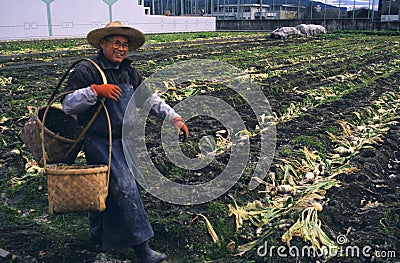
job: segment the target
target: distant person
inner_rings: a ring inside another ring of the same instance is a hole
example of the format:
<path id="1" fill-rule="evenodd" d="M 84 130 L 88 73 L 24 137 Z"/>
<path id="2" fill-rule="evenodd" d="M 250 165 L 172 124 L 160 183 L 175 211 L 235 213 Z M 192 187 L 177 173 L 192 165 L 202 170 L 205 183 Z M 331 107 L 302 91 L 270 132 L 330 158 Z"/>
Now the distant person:
<path id="1" fill-rule="evenodd" d="M 109 194 L 107 198 L 105 212 L 89 212 L 89 235 L 92 240 L 97 242 L 103 250 L 132 247 L 141 262 L 152 263 L 162 262 L 167 259 L 167 255 L 151 249 L 148 242 L 154 235 L 152 228 L 145 211 L 135 177 L 130 170 L 124 156 L 122 141 L 122 127 L 125 110 L 135 91 L 142 82 L 142 78 L 138 71 L 134 68 L 131 61 L 126 58 L 129 51 L 136 50 L 144 44 L 145 38 L 142 32 L 131 27 L 123 26 L 119 21 L 108 23 L 105 27 L 90 31 L 87 36 L 88 43 L 99 50 L 98 56 L 93 59 L 101 68 L 106 75 L 108 84 L 104 85 L 100 74 L 93 64 L 88 61 L 78 63 L 68 80 L 65 91 L 75 91 L 65 96 L 62 102 L 63 110 L 68 114 L 76 114 L 80 123 L 85 126 L 91 118 L 99 105 L 99 98 L 106 98 L 105 104 L 111 118 L 112 130 L 112 147 L 111 170 L 109 186 Z M 104 110 L 101 111 L 84 138 L 84 149 L 88 165 L 101 164 L 107 164 L 109 151 L 108 126 Z M 189 132 L 181 117 L 157 95 L 146 89 L 140 89 L 140 94 L 135 94 L 136 107 L 151 107 L 152 111 L 163 118 L 167 118 L 178 133 L 188 137 Z"/>

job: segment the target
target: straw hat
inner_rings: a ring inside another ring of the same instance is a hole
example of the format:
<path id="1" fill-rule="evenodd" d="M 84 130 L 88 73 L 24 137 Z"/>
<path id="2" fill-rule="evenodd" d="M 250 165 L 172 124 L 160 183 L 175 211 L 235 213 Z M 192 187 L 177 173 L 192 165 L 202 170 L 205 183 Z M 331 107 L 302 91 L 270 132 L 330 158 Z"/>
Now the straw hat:
<path id="1" fill-rule="evenodd" d="M 95 29 L 91 31 L 87 34 L 87 40 L 89 44 L 98 49 L 100 49 L 100 41 L 104 38 L 110 35 L 122 35 L 128 38 L 129 42 L 129 50 L 133 50 L 137 49 L 143 45 L 145 41 L 145 38 L 143 33 L 137 29 L 131 27 L 125 26 L 124 27 L 120 21 L 115 21 L 107 24 L 106 27 L 102 28 Z"/>

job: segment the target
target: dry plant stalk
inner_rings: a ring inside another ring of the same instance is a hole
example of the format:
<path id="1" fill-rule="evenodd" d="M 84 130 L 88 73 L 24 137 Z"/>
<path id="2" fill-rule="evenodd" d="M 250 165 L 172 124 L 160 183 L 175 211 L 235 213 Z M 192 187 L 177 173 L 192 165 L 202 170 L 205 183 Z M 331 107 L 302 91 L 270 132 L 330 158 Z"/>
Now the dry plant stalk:
<path id="1" fill-rule="evenodd" d="M 200 216 L 205 220 L 208 230 L 208 231 L 212 238 L 214 243 L 217 243 L 219 240 L 218 236 L 215 231 L 213 227 L 207 217 L 202 214 L 198 214 L 198 216 Z"/>
<path id="2" fill-rule="evenodd" d="M 289 230 L 285 232 L 281 239 L 285 242 L 289 242 L 294 236 L 302 237 L 305 241 L 311 242 L 312 246 L 320 252 L 327 256 L 335 254 L 338 249 L 338 247 L 334 241 L 329 238 L 321 228 L 321 222 L 318 218 L 317 211 L 314 207 L 309 207 L 303 211 L 300 218 L 297 221 Z"/>

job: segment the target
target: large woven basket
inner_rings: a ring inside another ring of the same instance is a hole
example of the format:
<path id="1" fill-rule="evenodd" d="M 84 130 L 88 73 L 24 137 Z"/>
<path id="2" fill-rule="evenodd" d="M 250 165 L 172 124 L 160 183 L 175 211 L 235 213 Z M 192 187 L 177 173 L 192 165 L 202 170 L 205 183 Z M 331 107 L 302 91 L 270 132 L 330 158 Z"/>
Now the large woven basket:
<path id="1" fill-rule="evenodd" d="M 80 135 L 75 141 L 75 145 L 80 141 L 82 136 L 85 134 L 100 111 L 102 107 L 107 117 L 109 133 L 109 148 L 108 165 L 72 165 L 58 164 L 47 166 L 47 162 L 51 159 L 47 147 L 45 132 L 45 126 L 47 115 L 50 110 L 51 106 L 61 95 L 52 100 L 48 105 L 43 115 L 40 137 L 41 141 L 44 169 L 47 176 L 49 213 L 54 214 L 58 214 L 76 212 L 99 211 L 103 211 L 106 207 L 105 201 L 108 194 L 108 187 L 110 172 L 112 149 L 112 131 L 110 119 L 107 109 L 104 103 L 105 99 L 101 100 L 96 112 L 89 123 L 83 130 Z M 103 83 L 108 83 L 104 73 L 94 62 L 92 62 L 100 72 L 103 79 Z M 69 151 L 75 147 L 74 144 Z M 67 151 L 66 155 L 70 154 Z"/>
<path id="2" fill-rule="evenodd" d="M 108 193 L 108 165 L 90 166 L 68 165 L 66 166 L 47 167 L 46 170 L 48 189 L 48 197 L 49 213 L 53 214 L 90 211 L 103 211 L 106 207 L 105 203 Z"/>

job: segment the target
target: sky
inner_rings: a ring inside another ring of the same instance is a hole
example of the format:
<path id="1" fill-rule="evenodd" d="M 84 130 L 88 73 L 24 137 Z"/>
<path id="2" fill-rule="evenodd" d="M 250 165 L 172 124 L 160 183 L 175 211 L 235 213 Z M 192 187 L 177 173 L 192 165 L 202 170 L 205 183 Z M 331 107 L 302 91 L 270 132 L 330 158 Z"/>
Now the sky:
<path id="1" fill-rule="evenodd" d="M 355 3 L 355 8 L 358 9 L 363 7 L 368 8 L 368 7 L 372 8 L 373 3 L 374 5 L 374 9 L 377 10 L 378 8 L 378 0 L 355 0 L 357 1 L 351 0 L 326 0 L 326 3 L 331 5 L 338 6 L 339 6 L 339 1 L 341 7 L 346 7 L 351 10 L 352 10 Z M 318 0 L 316 1 L 325 2 L 325 0 L 324 0 Z"/>

